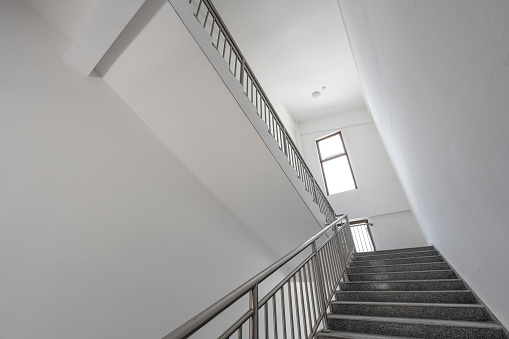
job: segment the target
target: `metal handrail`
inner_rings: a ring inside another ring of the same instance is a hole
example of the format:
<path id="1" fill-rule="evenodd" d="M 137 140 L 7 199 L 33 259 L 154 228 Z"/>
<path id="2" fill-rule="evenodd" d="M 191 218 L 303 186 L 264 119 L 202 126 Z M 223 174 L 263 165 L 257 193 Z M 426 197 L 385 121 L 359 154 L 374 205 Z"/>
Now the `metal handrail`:
<path id="1" fill-rule="evenodd" d="M 245 94 L 255 107 L 259 116 L 267 125 L 269 133 L 274 137 L 280 148 L 304 185 L 306 190 L 312 195 L 314 202 L 318 205 L 320 210 L 326 217 L 327 222 L 334 222 L 335 214 L 333 209 L 296 146 L 283 123 L 250 67 L 231 34 L 224 23 L 217 10 L 210 0 L 189 0 L 190 4 L 196 5 L 195 16 L 205 29 L 212 39 L 212 44 L 228 64 L 230 71 L 243 87 Z"/>
<path id="2" fill-rule="evenodd" d="M 346 266 L 354 250 L 354 245 L 347 214 L 343 214 L 336 220 L 307 241 L 293 250 L 283 257 L 194 317 L 167 335 L 162 339 L 181 339 L 188 338 L 237 301 L 246 295 L 250 295 L 250 308 L 222 334 L 219 338 L 227 338 L 249 320 L 250 324 L 250 339 L 258 339 L 259 319 L 258 312 L 265 306 L 265 317 L 267 317 L 267 309 L 270 299 L 273 298 L 273 308 L 276 313 L 276 303 L 274 299 L 278 291 L 282 291 L 282 298 L 284 298 L 284 285 L 293 280 L 293 288 L 297 299 L 297 276 L 300 283 L 301 309 L 304 321 L 306 321 L 306 306 L 310 325 L 304 324 L 304 332 L 310 327 L 315 334 L 321 321 L 325 330 L 327 327 L 326 317 L 328 305 L 336 288 L 341 280 L 346 278 Z M 260 299 L 258 295 L 258 285 L 309 247 L 312 247 L 312 254 L 308 256 L 289 274 L 266 295 Z M 315 279 L 316 291 L 309 287 L 303 288 L 303 281 L 302 276 L 312 278 L 312 272 Z M 317 242 L 325 233 L 334 230 L 334 235 L 317 247 Z M 318 307 L 315 307 L 315 299 L 312 300 L 314 326 L 311 317 L 311 303 L 308 293 L 316 296 Z M 309 302 L 304 303 L 304 291 Z M 265 330 L 268 334 L 268 325 L 266 321 Z M 290 284 L 287 288 L 291 294 Z M 293 302 L 289 299 L 290 308 Z M 317 308 L 318 316 L 314 315 Z M 302 327 L 299 327 L 299 336 Z M 304 336 L 309 339 L 309 334 Z M 297 300 L 296 306 L 300 306 Z M 285 329 L 288 324 L 284 323 Z M 294 330 L 292 321 L 292 331 Z"/>

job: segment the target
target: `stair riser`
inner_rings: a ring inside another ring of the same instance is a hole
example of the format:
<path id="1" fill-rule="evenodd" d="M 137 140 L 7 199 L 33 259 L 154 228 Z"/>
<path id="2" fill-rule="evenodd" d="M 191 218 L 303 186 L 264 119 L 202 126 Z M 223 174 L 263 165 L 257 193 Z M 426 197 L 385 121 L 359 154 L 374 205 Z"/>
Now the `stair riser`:
<path id="1" fill-rule="evenodd" d="M 459 304 L 478 304 L 474 296 L 470 291 L 460 292 L 451 291 L 443 292 L 438 291 L 436 292 L 383 292 L 379 293 L 373 292 L 344 292 L 338 291 L 336 294 L 336 300 L 341 301 L 354 301 L 377 302 L 398 302 L 421 303 L 436 303 Z"/>
<path id="2" fill-rule="evenodd" d="M 338 314 L 387 317 L 413 318 L 447 320 L 472 321 L 491 321 L 490 317 L 484 308 L 476 307 L 458 307 L 412 306 L 367 305 L 363 304 L 357 305 L 332 303 L 332 312 Z"/>
<path id="3" fill-rule="evenodd" d="M 383 254 L 364 256 L 353 256 L 352 261 L 376 260 L 381 260 L 401 258 L 414 257 L 430 256 L 434 256 L 439 255 L 437 251 L 433 249 L 433 251 L 411 252 L 396 253 L 388 254 Z"/>
<path id="4" fill-rule="evenodd" d="M 414 280 L 437 279 L 456 279 L 457 277 L 453 270 L 448 271 L 433 271 L 425 272 L 427 271 L 413 272 L 385 273 L 369 274 L 349 274 L 349 281 L 373 281 L 408 280 Z"/>
<path id="5" fill-rule="evenodd" d="M 343 320 L 329 319 L 329 328 L 333 330 L 389 335 L 425 338 L 451 338 L 474 339 L 505 339 L 503 330 L 499 330 L 482 328 L 465 328 L 457 326 L 444 326 L 417 324 L 406 324 L 359 320 Z"/>
<path id="6" fill-rule="evenodd" d="M 353 267 L 347 268 L 348 274 L 376 273 L 383 272 L 395 272 L 418 271 L 441 270 L 446 270 L 450 269 L 447 263 L 443 262 L 436 262 L 432 263 L 419 263 L 411 265 L 397 265 L 383 266 L 361 267 Z"/>
<path id="7" fill-rule="evenodd" d="M 392 281 L 390 282 L 345 282 L 340 284 L 343 291 L 425 291 L 448 290 L 463 290 L 466 288 L 461 280 L 442 280 L 436 281 L 429 280 L 431 281 L 421 281 L 399 282 Z"/>
<path id="8" fill-rule="evenodd" d="M 356 256 L 364 256 L 378 254 L 402 253 L 405 252 L 414 252 L 431 250 L 435 250 L 436 249 L 432 246 L 425 246 L 427 247 L 408 248 L 402 249 L 384 250 L 372 252 L 367 252 L 355 253 Z"/>
<path id="9" fill-rule="evenodd" d="M 433 262 L 443 262 L 443 258 L 440 256 L 434 256 L 430 257 L 426 257 L 404 258 L 384 260 L 380 260 L 352 261 L 350 263 L 350 267 L 369 266 L 389 265 L 406 264 L 420 263 Z"/>

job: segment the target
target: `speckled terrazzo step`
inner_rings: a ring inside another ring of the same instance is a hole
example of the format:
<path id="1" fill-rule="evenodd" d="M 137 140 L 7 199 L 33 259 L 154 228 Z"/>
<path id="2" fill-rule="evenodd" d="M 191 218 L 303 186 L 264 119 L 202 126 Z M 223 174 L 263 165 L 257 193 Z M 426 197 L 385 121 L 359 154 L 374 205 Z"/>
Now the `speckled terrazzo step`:
<path id="1" fill-rule="evenodd" d="M 477 304 L 477 301 L 471 290 L 452 290 L 448 291 L 336 291 L 336 300 L 341 301 L 355 301 L 378 302 L 391 302 L 414 303 L 436 303 L 469 304 Z"/>
<path id="2" fill-rule="evenodd" d="M 331 331 L 326 333 L 324 332 L 320 332 L 316 334 L 316 339 L 411 339 L 413 338 L 397 336 L 399 337 L 372 334 L 356 333 L 352 332 L 338 331 Z"/>
<path id="3" fill-rule="evenodd" d="M 361 256 L 379 254 L 397 253 L 406 252 L 426 251 L 427 250 L 434 250 L 436 249 L 432 246 L 423 246 L 425 247 L 405 248 L 386 250 L 382 250 L 378 251 L 368 252 L 355 253 L 356 256 Z"/>
<path id="4" fill-rule="evenodd" d="M 329 328 L 333 330 L 394 336 L 402 336 L 422 338 L 451 338 L 474 339 L 505 339 L 505 335 L 502 327 L 496 324 L 487 322 L 461 321 L 422 319 L 357 316 L 330 314 L 328 317 Z"/>
<path id="5" fill-rule="evenodd" d="M 449 304 L 427 303 L 404 303 L 382 302 L 367 302 L 333 301 L 331 305 L 332 312 L 336 314 L 384 317 L 397 317 L 447 320 L 470 321 L 492 321 L 484 306 L 479 304 Z"/>
<path id="6" fill-rule="evenodd" d="M 418 271 L 396 272 L 367 273 L 357 274 L 348 274 L 350 281 L 376 281 L 399 280 L 414 280 L 437 279 L 457 279 L 456 273 L 452 270 L 433 270 L 431 271 Z"/>
<path id="7" fill-rule="evenodd" d="M 450 269 L 449 265 L 445 262 L 432 262 L 430 263 L 415 263 L 409 264 L 389 265 L 369 266 L 351 267 L 347 268 L 348 274 L 375 273 L 380 272 L 394 272 L 417 271 L 440 270 L 446 270 Z"/>
<path id="8" fill-rule="evenodd" d="M 360 281 L 340 282 L 340 290 L 345 291 L 419 291 L 442 290 L 465 290 L 465 285 L 461 279 L 444 279 L 440 280 L 417 280 L 395 281 Z"/>
<path id="9" fill-rule="evenodd" d="M 438 255 L 438 251 L 434 250 L 419 251 L 413 252 L 401 252 L 381 254 L 365 255 L 361 256 L 355 255 L 353 256 L 352 261 L 378 260 L 394 259 L 399 258 L 415 257 L 428 256 L 433 256 Z M 370 253 L 376 253 L 375 251 Z"/>
<path id="10" fill-rule="evenodd" d="M 414 257 L 402 258 L 382 260 L 375 260 L 355 261 L 351 261 L 349 265 L 350 267 L 369 266 L 387 265 L 408 264 L 418 263 L 431 262 L 444 262 L 442 256 L 438 255 L 436 256 Z"/>

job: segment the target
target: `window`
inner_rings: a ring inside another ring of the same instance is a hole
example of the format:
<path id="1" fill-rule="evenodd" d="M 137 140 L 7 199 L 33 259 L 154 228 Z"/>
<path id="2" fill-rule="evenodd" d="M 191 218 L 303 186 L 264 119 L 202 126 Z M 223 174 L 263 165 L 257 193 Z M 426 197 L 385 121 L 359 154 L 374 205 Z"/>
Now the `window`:
<path id="1" fill-rule="evenodd" d="M 355 189 L 357 188 L 356 182 L 353 173 L 341 132 L 338 132 L 317 140 L 316 142 L 327 194 L 329 195 Z"/>

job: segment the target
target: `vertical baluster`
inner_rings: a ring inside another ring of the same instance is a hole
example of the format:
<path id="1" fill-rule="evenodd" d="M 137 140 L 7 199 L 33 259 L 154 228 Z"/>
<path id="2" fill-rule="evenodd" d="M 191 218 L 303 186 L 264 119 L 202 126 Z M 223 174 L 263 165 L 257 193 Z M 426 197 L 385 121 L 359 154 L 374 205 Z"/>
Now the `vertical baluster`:
<path id="1" fill-rule="evenodd" d="M 277 317 L 277 313 L 276 298 L 276 294 L 274 294 L 273 298 L 272 296 L 273 306 L 273 326 L 274 338 L 277 339 L 278 339 L 278 334 Z"/>
<path id="2" fill-rule="evenodd" d="M 245 59 L 242 57 L 240 60 L 241 65 L 240 66 L 240 82 L 243 87 L 244 87 L 244 73 Z M 238 57 L 238 55 L 241 53 L 237 54 L 237 59 Z"/>
<path id="3" fill-rule="evenodd" d="M 210 16 L 210 12 L 207 8 L 207 11 L 203 25 L 204 29 L 205 28 L 208 20 L 209 14 Z"/>
<path id="4" fill-rule="evenodd" d="M 203 0 L 200 0 L 198 5 L 196 13 L 194 14 L 195 16 L 198 20 L 199 22 L 199 18 L 198 18 L 202 3 L 203 3 Z"/>
<path id="5" fill-rule="evenodd" d="M 223 33 L 224 38 L 223 41 L 223 49 L 222 56 L 224 60 L 225 58 L 226 52 L 227 38 L 226 34 Z M 230 67 L 230 61 L 232 60 L 228 60 L 228 64 Z M 231 52 L 230 55 L 231 57 Z"/>
<path id="6" fill-rule="evenodd" d="M 280 291 L 281 291 L 281 304 L 282 318 L 282 322 L 283 338 L 285 339 L 287 338 L 286 327 L 285 301 L 284 294 L 284 286 L 283 286 Z"/>
<path id="7" fill-rule="evenodd" d="M 300 319 L 299 304 L 299 300 L 298 296 L 297 287 L 296 275 L 293 276 L 294 292 L 294 297 L 296 313 L 297 325 L 297 330 L 299 339 L 301 339 L 301 324 Z"/>
<path id="8" fill-rule="evenodd" d="M 320 254 L 317 250 L 316 241 L 312 243 L 312 249 L 314 254 L 315 262 L 315 274 L 318 289 L 317 293 L 319 298 L 319 313 L 320 313 L 319 317 L 323 317 L 323 331 L 328 332 L 327 314 L 326 310 L 327 306 L 325 302 L 323 275 L 321 266 L 321 262 Z"/>
<path id="9" fill-rule="evenodd" d="M 310 291 L 312 303 L 313 321 L 314 323 L 317 319 L 317 305 L 318 297 L 315 292 L 316 292 L 316 287 L 317 287 L 316 283 L 313 279 L 314 276 L 313 273 L 315 271 L 314 266 L 314 258 L 312 262 L 311 260 L 308 267 L 308 272 L 310 284 Z"/>
<path id="10" fill-rule="evenodd" d="M 292 298 L 291 283 L 291 278 L 287 283 L 286 285 L 288 289 L 288 301 L 289 305 L 290 321 L 291 338 L 293 339 L 295 338 L 294 327 L 294 315 Z"/>
<path id="11" fill-rule="evenodd" d="M 310 329 L 312 329 L 311 310 L 311 306 L 310 308 L 311 302 L 311 301 L 309 297 L 309 285 L 310 283 L 307 278 L 306 271 L 306 267 L 309 263 L 308 261 L 303 268 L 303 272 L 302 274 L 304 279 L 305 293 L 306 302 L 308 318 Z M 307 330 L 306 332 L 306 336 L 308 334 Z"/>
<path id="12" fill-rule="evenodd" d="M 242 339 L 242 334 L 243 336 L 242 329 L 243 331 L 242 325 L 238 330 L 238 339 Z"/>
<path id="13" fill-rule="evenodd" d="M 264 326 L 265 338 L 267 339 L 269 338 L 269 334 L 268 317 L 268 306 L 269 300 L 267 300 L 267 301 L 264 305 Z"/>
<path id="14" fill-rule="evenodd" d="M 213 37 L 213 33 L 216 21 L 214 16 L 212 16 L 212 23 L 210 32 L 210 36 Z"/>

